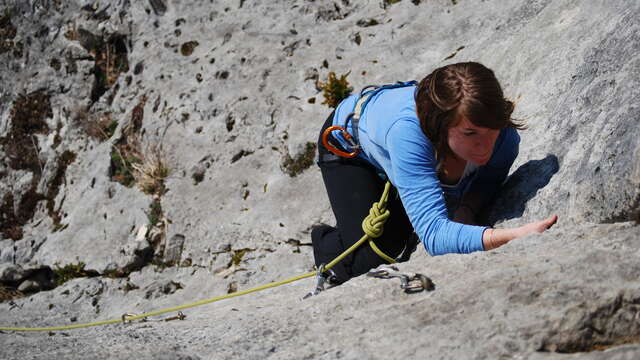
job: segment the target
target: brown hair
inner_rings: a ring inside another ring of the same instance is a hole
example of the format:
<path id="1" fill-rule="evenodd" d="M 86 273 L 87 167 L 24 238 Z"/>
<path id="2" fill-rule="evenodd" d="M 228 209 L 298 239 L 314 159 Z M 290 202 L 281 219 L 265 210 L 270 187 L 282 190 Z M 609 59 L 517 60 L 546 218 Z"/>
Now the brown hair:
<path id="1" fill-rule="evenodd" d="M 458 124 L 463 116 L 476 126 L 494 129 L 502 129 L 508 127 L 519 129 L 525 129 L 524 124 L 514 121 L 511 117 L 515 105 L 504 97 L 501 87 L 492 70 L 477 62 L 467 62 L 447 65 L 437 69 L 420 81 L 415 93 L 416 111 L 423 132 L 435 147 L 437 160 L 441 161 L 445 155 L 451 152 L 448 143 L 448 130 Z"/>

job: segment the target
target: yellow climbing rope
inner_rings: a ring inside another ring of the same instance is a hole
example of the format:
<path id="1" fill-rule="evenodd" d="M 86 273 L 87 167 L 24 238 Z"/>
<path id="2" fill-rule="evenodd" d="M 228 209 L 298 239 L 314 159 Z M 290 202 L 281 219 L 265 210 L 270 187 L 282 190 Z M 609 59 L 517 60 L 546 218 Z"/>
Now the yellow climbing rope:
<path id="1" fill-rule="evenodd" d="M 0 326 L 0 331 L 55 331 L 77 329 L 137 320 L 207 304 L 222 300 L 240 296 L 297 281 L 303 279 L 315 276 L 315 271 L 280 281 L 270 283 L 245 290 L 208 299 L 142 314 L 129 316 L 123 315 L 122 318 L 79 324 L 49 327 L 35 327 L 31 328 L 21 327 L 12 327 Z M 369 214 L 363 221 L 362 226 L 364 233 L 363 237 L 337 257 L 324 267 L 325 271 L 330 269 L 365 242 L 368 241 L 370 246 L 377 254 L 390 263 L 395 263 L 395 260 L 382 252 L 375 244 L 372 240 L 382 235 L 384 223 L 390 215 L 389 211 L 386 207 L 391 184 L 387 182 L 384 190 L 379 202 L 375 202 L 370 210 Z"/>
<path id="2" fill-rule="evenodd" d="M 390 215 L 389 211 L 386 207 L 391 184 L 387 181 L 382 195 L 380 201 L 373 204 L 369 211 L 369 215 L 362 221 L 362 228 L 366 236 L 368 236 L 368 242 L 373 251 L 386 261 L 389 263 L 396 263 L 395 259 L 391 258 L 379 249 L 374 242 L 373 239 L 380 237 L 383 234 L 384 224 Z"/>

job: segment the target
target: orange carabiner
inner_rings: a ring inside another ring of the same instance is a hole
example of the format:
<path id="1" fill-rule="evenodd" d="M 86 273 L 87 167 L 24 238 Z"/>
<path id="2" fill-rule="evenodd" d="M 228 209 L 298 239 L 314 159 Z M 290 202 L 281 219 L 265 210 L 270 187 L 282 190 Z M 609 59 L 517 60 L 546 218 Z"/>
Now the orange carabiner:
<path id="1" fill-rule="evenodd" d="M 339 130 L 341 131 L 344 138 L 348 141 L 352 140 L 352 136 L 341 126 L 334 125 L 327 128 L 323 133 L 322 138 L 322 142 L 326 149 L 327 149 L 336 155 L 347 158 L 352 158 L 358 155 L 359 149 L 355 148 L 353 152 L 349 153 L 340 150 L 331 145 L 328 140 L 328 137 L 332 131 Z"/>

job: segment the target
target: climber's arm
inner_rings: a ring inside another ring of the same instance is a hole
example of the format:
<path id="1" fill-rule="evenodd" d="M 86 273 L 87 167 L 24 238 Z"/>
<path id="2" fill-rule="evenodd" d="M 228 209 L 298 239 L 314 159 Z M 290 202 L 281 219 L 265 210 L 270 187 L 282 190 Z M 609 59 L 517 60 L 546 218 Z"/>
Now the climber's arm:
<path id="1" fill-rule="evenodd" d="M 530 223 L 515 228 L 499 229 L 486 229 L 483 233 L 483 244 L 484 250 L 491 250 L 501 246 L 514 239 L 536 233 L 541 233 L 554 225 L 557 221 L 558 217 L 554 215 L 544 220 Z"/>

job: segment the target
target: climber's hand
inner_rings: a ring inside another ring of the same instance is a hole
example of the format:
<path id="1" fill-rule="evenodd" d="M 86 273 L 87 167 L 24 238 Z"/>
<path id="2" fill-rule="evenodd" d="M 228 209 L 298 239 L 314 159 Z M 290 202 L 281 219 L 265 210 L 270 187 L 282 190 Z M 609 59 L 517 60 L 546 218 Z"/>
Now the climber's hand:
<path id="1" fill-rule="evenodd" d="M 530 223 L 524 225 L 519 228 L 519 233 L 517 237 L 527 236 L 528 235 L 537 233 L 541 233 L 553 226 L 557 222 L 558 218 L 556 215 L 555 215 L 543 220 Z"/>
<path id="2" fill-rule="evenodd" d="M 544 220 L 530 223 L 515 228 L 501 229 L 486 229 L 483 234 L 482 240 L 484 249 L 489 250 L 499 247 L 514 239 L 536 233 L 542 233 L 554 225 L 559 218 L 555 215 Z"/>

